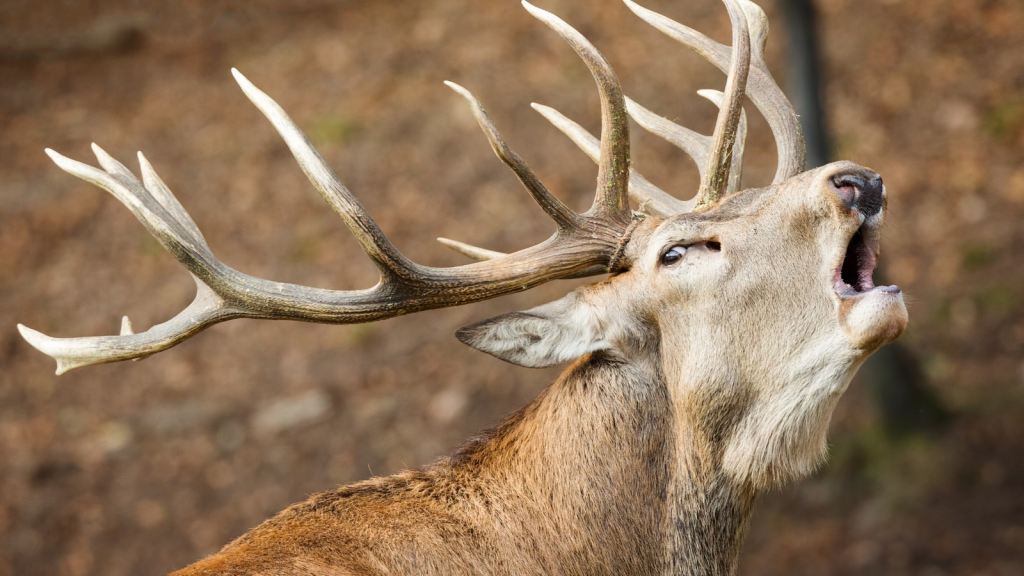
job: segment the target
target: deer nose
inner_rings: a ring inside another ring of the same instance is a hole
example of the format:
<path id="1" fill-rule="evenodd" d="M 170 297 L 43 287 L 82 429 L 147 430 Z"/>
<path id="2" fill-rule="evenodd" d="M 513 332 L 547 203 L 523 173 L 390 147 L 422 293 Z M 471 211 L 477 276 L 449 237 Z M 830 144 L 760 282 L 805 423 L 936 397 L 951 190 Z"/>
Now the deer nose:
<path id="1" fill-rule="evenodd" d="M 874 216 L 881 211 L 884 197 L 884 186 L 881 176 L 876 173 L 868 171 L 840 174 L 830 178 L 830 183 L 833 190 L 842 200 L 846 206 L 859 211 L 866 217 Z"/>

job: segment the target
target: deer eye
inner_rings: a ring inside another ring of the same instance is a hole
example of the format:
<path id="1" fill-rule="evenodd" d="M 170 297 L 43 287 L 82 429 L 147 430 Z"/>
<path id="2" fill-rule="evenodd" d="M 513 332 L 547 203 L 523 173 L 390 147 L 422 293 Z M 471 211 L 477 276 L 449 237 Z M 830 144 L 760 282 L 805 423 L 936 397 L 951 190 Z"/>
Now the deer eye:
<path id="1" fill-rule="evenodd" d="M 664 266 L 672 266 L 682 259 L 687 250 L 687 246 L 678 245 L 672 247 L 663 254 L 661 258 L 661 264 Z"/>

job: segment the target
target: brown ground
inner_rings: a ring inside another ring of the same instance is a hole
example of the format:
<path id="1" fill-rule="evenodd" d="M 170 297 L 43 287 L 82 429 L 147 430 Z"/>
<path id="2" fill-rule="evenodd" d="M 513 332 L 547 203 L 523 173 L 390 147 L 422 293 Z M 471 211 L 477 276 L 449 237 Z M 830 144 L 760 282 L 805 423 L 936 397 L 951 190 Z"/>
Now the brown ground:
<path id="1" fill-rule="evenodd" d="M 234 84 L 227 69 L 234 65 L 290 112 L 399 247 L 417 261 L 443 266 L 463 262 L 431 240 L 443 235 L 502 250 L 525 246 L 550 234 L 550 225 L 488 149 L 461 100 L 440 83 L 449 78 L 474 90 L 506 135 L 558 195 L 582 209 L 592 194 L 594 166 L 528 106 L 530 100 L 552 105 L 596 131 L 598 110 L 592 82 L 572 52 L 512 0 L 185 2 L 10 0 L 0 5 L 0 487 L 0 576 L 158 575 L 199 558 L 293 501 L 342 483 L 425 463 L 534 396 L 557 373 L 510 367 L 458 344 L 450 334 L 461 324 L 554 299 L 571 287 L 565 282 L 488 303 L 363 326 L 338 327 L 243 321 L 218 326 L 182 346 L 146 361 L 82 369 L 56 379 L 51 362 L 16 336 L 15 321 L 58 336 L 115 333 L 123 313 L 142 329 L 174 314 L 191 299 L 191 281 L 114 199 L 56 169 L 41 151 L 45 146 L 90 163 L 90 140 L 130 165 L 141 148 L 194 216 L 221 259 L 250 274 L 326 287 L 363 288 L 375 281 L 371 267 L 347 232 L 304 179 L 275 133 Z M 874 167 L 886 177 L 893 207 L 884 246 L 888 275 L 911 295 L 912 328 L 903 340 L 921 359 L 935 390 L 954 416 L 945 434 L 897 442 L 883 437 L 863 385 L 855 388 L 836 414 L 832 463 L 818 476 L 768 497 L 758 511 L 741 573 L 745 575 L 893 574 L 1006 576 L 1024 574 L 1024 30 L 1024 4 L 1014 0 L 822 0 L 822 34 L 836 155 Z M 539 4 L 567 18 L 607 53 L 631 95 L 655 110 L 708 133 L 715 112 L 692 92 L 724 84 L 720 73 L 610 1 L 547 0 Z M 674 191 L 693 191 L 697 173 L 680 152 L 637 130 L 634 157 L 641 172 Z M 717 1 L 648 0 L 648 6 L 725 40 L 728 24 Z M 746 182 L 763 185 L 774 172 L 774 151 L 764 122 L 752 115 Z M 764 2 L 776 28 L 769 59 L 779 71 L 785 32 L 773 2 Z"/>

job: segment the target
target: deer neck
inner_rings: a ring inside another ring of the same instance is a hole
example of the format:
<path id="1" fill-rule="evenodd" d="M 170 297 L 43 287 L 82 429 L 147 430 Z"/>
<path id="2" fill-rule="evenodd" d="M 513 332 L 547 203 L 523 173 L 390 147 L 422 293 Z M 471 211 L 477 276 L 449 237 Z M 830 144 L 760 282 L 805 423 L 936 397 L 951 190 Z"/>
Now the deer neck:
<path id="1" fill-rule="evenodd" d="M 725 439 L 738 416 L 728 409 L 711 414 L 695 411 L 694 399 L 679 392 L 685 388 L 670 384 L 669 391 L 672 414 L 673 454 L 668 458 L 674 465 L 670 480 L 667 519 L 672 523 L 666 530 L 669 573 L 715 576 L 726 576 L 735 572 L 742 544 L 758 491 L 748 483 L 738 481 L 724 467 Z"/>
<path id="2" fill-rule="evenodd" d="M 549 543 L 610 555 L 600 559 L 601 566 L 618 566 L 621 571 L 651 573 L 656 566 L 665 574 L 724 576 L 733 573 L 756 492 L 730 480 L 721 468 L 721 450 L 714 449 L 715 439 L 679 410 L 671 388 L 658 370 L 596 354 L 580 360 L 530 405 L 506 424 L 490 442 L 497 455 L 515 454 L 514 459 L 497 458 L 501 468 L 520 468 L 502 476 L 518 484 L 510 489 L 530 496 L 524 500 L 535 503 L 538 526 L 555 527 Z"/>

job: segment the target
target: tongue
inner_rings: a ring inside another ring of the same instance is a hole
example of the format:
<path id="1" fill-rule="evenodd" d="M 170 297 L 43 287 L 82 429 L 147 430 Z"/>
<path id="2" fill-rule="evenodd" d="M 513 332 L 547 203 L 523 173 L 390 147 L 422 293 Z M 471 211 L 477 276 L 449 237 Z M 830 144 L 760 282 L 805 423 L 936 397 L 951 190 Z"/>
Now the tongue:
<path id="1" fill-rule="evenodd" d="M 876 262 L 874 252 L 861 241 L 857 247 L 856 252 L 858 267 L 858 284 L 856 288 L 860 291 L 868 291 L 875 287 L 872 276 Z"/>

